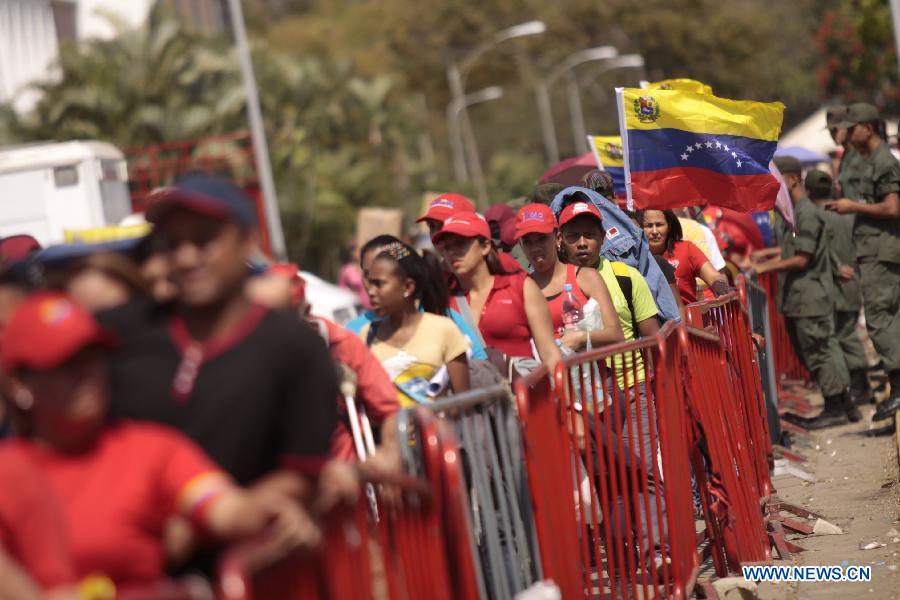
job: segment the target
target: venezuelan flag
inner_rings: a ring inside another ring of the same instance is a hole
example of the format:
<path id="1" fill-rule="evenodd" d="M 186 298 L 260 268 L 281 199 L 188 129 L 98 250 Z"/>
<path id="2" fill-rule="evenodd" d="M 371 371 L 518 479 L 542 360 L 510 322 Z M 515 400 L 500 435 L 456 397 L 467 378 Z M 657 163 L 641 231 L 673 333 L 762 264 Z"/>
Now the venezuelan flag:
<path id="1" fill-rule="evenodd" d="M 588 141 L 599 166 L 604 170 L 609 173 L 613 181 L 615 195 L 624 198 L 626 194 L 624 158 L 621 136 L 588 136 Z"/>
<path id="2" fill-rule="evenodd" d="M 680 78 L 675 79 L 668 79 L 660 81 L 647 83 L 646 89 L 680 90 L 685 91 L 713 95 L 712 87 L 694 79 Z"/>
<path id="3" fill-rule="evenodd" d="M 772 209 L 780 184 L 769 171 L 769 163 L 774 153 L 782 124 L 784 105 L 780 103 L 765 103 L 724 99 L 709 95 L 676 90 L 659 90 L 616 88 L 625 160 L 626 188 L 629 206 L 659 209 L 708 204 L 726 207 L 741 212 L 748 212 Z"/>

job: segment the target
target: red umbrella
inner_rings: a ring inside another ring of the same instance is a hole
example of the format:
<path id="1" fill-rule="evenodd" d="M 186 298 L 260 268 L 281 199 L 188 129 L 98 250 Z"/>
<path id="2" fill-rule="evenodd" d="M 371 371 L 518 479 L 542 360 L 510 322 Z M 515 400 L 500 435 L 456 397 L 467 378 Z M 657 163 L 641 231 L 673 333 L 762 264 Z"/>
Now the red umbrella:
<path id="1" fill-rule="evenodd" d="M 539 183 L 546 183 L 553 182 L 568 186 L 575 185 L 580 185 L 584 175 L 590 171 L 599 168 L 594 153 L 587 153 L 583 155 L 566 159 L 558 163 L 545 172 L 539 179 Z"/>

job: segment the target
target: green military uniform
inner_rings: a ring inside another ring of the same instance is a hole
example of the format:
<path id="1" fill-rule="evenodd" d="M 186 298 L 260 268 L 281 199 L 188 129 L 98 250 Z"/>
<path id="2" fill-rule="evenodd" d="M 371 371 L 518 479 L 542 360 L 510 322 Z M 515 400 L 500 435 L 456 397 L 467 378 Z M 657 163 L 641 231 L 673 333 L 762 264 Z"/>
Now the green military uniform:
<path id="1" fill-rule="evenodd" d="M 850 215 L 841 215 L 835 212 L 823 210 L 821 214 L 825 219 L 827 230 L 827 244 L 830 255 L 834 287 L 836 291 L 834 298 L 834 318 L 835 330 L 851 376 L 851 391 L 862 403 L 871 400 L 871 393 L 866 374 L 868 364 L 862 342 L 856 328 L 862 304 L 862 300 L 855 249 L 853 242 L 854 217 Z M 817 205 L 832 198 L 832 177 L 823 171 L 813 170 L 807 173 L 805 181 L 806 190 Z M 852 279 L 846 280 L 838 276 L 841 265 L 851 267 L 856 273 Z"/>
<path id="2" fill-rule="evenodd" d="M 836 294 L 828 244 L 828 230 L 823 211 L 805 196 L 795 204 L 796 233 L 792 235 L 778 234 L 782 239 L 782 259 L 789 259 L 801 253 L 810 255 L 809 265 L 804 270 L 786 272 L 781 287 L 781 310 L 785 316 L 789 335 L 807 367 L 816 379 L 824 396 L 828 398 L 841 395 L 849 388 L 850 376 L 841 346 L 835 334 L 833 298 Z"/>
<path id="3" fill-rule="evenodd" d="M 854 220 L 853 241 L 859 263 L 861 289 L 864 302 L 867 326 L 871 339 L 888 372 L 893 373 L 900 371 L 900 220 L 877 219 L 857 214 Z M 844 197 L 870 204 L 878 203 L 887 193 L 900 192 L 900 165 L 890 152 L 886 143 L 882 142 L 871 155 L 853 162 L 846 174 L 846 183 L 843 187 Z"/>

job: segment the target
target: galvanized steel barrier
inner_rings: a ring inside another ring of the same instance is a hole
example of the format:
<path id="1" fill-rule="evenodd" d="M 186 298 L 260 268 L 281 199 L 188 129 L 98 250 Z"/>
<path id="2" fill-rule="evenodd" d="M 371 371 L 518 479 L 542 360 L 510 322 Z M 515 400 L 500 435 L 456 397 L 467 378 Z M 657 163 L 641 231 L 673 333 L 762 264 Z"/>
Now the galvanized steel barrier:
<path id="1" fill-rule="evenodd" d="M 470 520 L 474 527 L 470 532 L 488 597 L 498 599 L 510 598 L 542 579 L 537 540 L 523 459 L 519 424 L 509 386 L 498 386 L 476 390 L 433 403 L 429 408 L 452 425 L 460 444 L 462 465 L 469 491 Z"/>

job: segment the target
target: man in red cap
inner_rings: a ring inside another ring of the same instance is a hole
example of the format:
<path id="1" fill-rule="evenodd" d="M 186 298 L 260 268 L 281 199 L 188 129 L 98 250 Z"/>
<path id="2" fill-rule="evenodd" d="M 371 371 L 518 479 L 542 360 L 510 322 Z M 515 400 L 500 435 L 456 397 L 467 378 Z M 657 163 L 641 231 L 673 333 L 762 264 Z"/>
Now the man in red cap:
<path id="1" fill-rule="evenodd" d="M 463 195 L 454 193 L 444 193 L 435 198 L 431 203 L 425 215 L 416 220 L 417 223 L 424 222 L 428 227 L 430 236 L 434 236 L 441 228 L 444 222 L 450 217 L 459 212 L 475 212 L 475 207 L 473 202 Z"/>
<path id="2" fill-rule="evenodd" d="M 295 317 L 250 303 L 245 293 L 250 261 L 256 249 L 256 219 L 251 201 L 229 181 L 198 173 L 153 194 L 146 216 L 155 226 L 154 235 L 159 235 L 178 295 L 172 305 L 160 306 L 132 303 L 100 316 L 107 325 L 119 332 L 126 345 L 112 359 L 114 415 L 169 424 L 188 434 L 241 485 L 251 485 L 254 492 L 284 500 L 307 499 L 329 455 L 330 438 L 336 422 L 335 396 L 338 391 L 334 366 L 321 339 Z"/>

